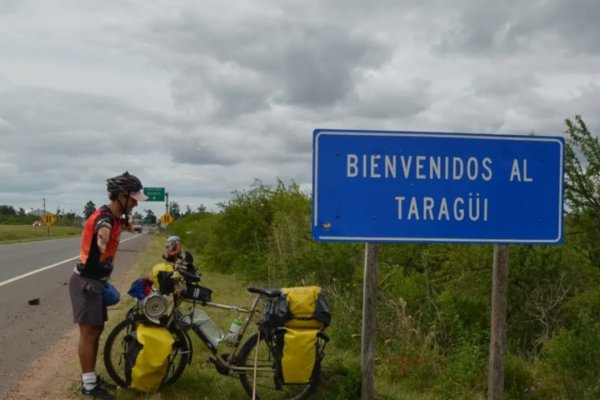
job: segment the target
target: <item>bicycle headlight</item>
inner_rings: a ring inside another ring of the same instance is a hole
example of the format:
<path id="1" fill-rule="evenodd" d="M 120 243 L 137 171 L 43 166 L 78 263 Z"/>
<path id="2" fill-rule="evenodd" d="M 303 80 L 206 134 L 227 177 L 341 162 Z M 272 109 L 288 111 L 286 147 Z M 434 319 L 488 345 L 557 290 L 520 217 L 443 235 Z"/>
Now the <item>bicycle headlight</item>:
<path id="1" fill-rule="evenodd" d="M 168 305 L 168 300 L 165 296 L 155 293 L 146 297 L 143 301 L 142 309 L 145 315 L 150 321 L 160 325 L 160 318 L 167 313 Z"/>

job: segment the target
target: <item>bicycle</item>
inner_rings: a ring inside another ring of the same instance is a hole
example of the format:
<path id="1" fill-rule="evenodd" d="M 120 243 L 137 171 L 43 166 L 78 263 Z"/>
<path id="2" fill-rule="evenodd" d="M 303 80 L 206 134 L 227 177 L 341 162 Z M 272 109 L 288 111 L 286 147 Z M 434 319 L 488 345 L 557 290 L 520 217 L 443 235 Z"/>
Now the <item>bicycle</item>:
<path id="1" fill-rule="evenodd" d="M 174 342 L 173 349 L 168 358 L 168 369 L 162 383 L 166 385 L 174 384 L 183 373 L 187 365 L 191 364 L 193 353 L 192 342 L 188 332 L 194 332 L 210 352 L 209 361 L 220 374 L 233 377 L 238 377 L 244 390 L 251 398 L 264 399 L 283 399 L 300 400 L 308 397 L 315 392 L 319 379 L 324 351 L 329 338 L 322 330 L 317 333 L 317 352 L 310 380 L 304 384 L 283 384 L 281 377 L 280 366 L 277 361 L 281 359 L 278 340 L 285 331 L 283 327 L 274 326 L 268 321 L 270 311 L 281 294 L 281 290 L 250 287 L 246 290 L 255 295 L 250 307 L 216 303 L 211 301 L 212 290 L 199 285 L 200 277 L 186 271 L 185 267 L 175 265 L 175 269 L 183 279 L 175 284 L 175 288 L 171 294 L 173 298 L 172 307 L 167 307 L 165 295 L 154 289 L 152 294 L 135 304 L 127 313 L 125 319 L 118 324 L 107 337 L 104 350 L 104 361 L 107 372 L 116 384 L 122 387 L 128 387 L 126 375 L 126 358 L 131 340 L 131 334 L 139 324 L 158 324 L 168 329 L 173 336 Z M 198 310 L 198 306 L 226 310 L 245 316 L 236 338 L 230 338 L 231 342 L 228 353 L 220 353 L 222 337 L 218 338 L 201 324 L 194 324 L 195 315 L 211 318 L 202 310 Z M 256 325 L 257 330 L 244 341 L 252 323 Z"/>

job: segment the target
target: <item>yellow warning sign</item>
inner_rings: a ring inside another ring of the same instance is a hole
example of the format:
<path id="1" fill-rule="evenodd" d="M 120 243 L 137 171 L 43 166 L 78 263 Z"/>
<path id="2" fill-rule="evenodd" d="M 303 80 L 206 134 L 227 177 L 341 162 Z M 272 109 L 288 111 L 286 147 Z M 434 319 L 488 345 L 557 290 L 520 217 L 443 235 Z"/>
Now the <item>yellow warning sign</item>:
<path id="1" fill-rule="evenodd" d="M 167 225 L 168 225 L 174 221 L 174 218 L 169 214 L 171 213 L 166 212 L 166 213 L 162 215 L 159 219 L 162 224 Z"/>
<path id="2" fill-rule="evenodd" d="M 56 222 L 56 218 L 53 214 L 49 213 L 48 213 L 42 217 L 42 221 L 44 224 L 49 226 L 55 223 Z"/>

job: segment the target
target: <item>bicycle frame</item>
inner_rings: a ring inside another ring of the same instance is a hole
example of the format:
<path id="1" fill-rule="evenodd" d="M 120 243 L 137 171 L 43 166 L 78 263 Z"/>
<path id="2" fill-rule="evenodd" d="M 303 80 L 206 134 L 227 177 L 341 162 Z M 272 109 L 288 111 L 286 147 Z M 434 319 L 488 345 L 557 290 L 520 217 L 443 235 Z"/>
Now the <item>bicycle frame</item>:
<path id="1" fill-rule="evenodd" d="M 246 338 L 246 332 L 251 322 L 258 323 L 259 319 L 256 314 L 258 306 L 264 296 L 260 294 L 256 294 L 253 299 L 251 306 L 247 308 L 235 305 L 224 304 L 213 302 L 202 302 L 185 299 L 175 299 L 174 310 L 184 303 L 192 303 L 192 313 L 199 302 L 202 307 L 209 307 L 245 314 L 239 333 L 233 345 L 231 345 L 232 350 L 225 359 L 218 351 L 218 348 L 213 345 L 200 328 L 192 324 L 191 329 L 200 339 L 205 346 L 215 358 L 211 360 L 215 365 L 218 371 L 227 375 L 229 372 L 240 373 L 244 373 L 255 370 L 252 368 L 244 367 L 235 365 L 234 361 L 240 350 L 243 343 L 242 339 Z M 267 369 L 258 368 L 258 371 L 264 370 L 267 371 Z M 174 311 L 173 315 L 177 314 Z"/>
<path id="2" fill-rule="evenodd" d="M 168 362 L 168 369 L 163 384 L 172 384 L 180 377 L 187 365 L 191 363 L 194 350 L 189 331 L 194 332 L 209 351 L 209 360 L 220 374 L 238 378 L 247 395 L 253 396 L 259 389 L 261 398 L 284 398 L 270 394 L 280 393 L 287 399 L 304 399 L 316 389 L 325 348 L 330 338 L 321 331 L 317 333 L 317 357 L 310 377 L 306 382 L 284 383 L 281 362 L 284 336 L 289 331 L 276 319 L 264 318 L 271 315 L 271 301 L 280 297 L 282 293 L 279 289 L 247 288 L 254 296 L 249 307 L 212 302 L 209 288 L 190 289 L 188 281 L 184 291 L 183 286 L 176 283 L 169 305 L 158 299 L 147 302 L 154 294 L 147 296 L 128 311 L 126 318 L 113 329 L 107 339 L 104 351 L 104 358 L 108 373 L 119 386 L 125 387 L 129 384 L 126 364 L 122 364 L 127 354 L 127 344 L 131 339 L 130 333 L 137 329 L 139 323 L 155 323 L 169 330 L 175 340 Z M 204 309 L 211 308 L 237 313 L 242 320 L 238 335 L 226 349 L 218 344 L 212 331 L 211 322 L 205 321 L 204 311 L 199 316 L 195 307 Z M 256 333 L 250 325 L 255 323 Z M 155 306 L 160 303 L 165 304 L 160 307 Z M 193 284 L 199 281 L 194 279 Z"/>

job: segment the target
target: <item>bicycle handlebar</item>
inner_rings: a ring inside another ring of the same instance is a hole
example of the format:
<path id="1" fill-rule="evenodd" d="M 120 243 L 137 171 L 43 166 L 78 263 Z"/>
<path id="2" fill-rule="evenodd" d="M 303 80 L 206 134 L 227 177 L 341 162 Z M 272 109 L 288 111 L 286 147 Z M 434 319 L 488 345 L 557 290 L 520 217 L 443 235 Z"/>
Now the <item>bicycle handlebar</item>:
<path id="1" fill-rule="evenodd" d="M 195 283 L 200 281 L 200 275 L 195 271 L 193 272 L 189 271 L 187 267 L 183 265 L 178 262 L 176 262 L 173 266 L 175 271 L 176 271 L 187 281 Z"/>
<path id="2" fill-rule="evenodd" d="M 196 274 L 191 273 L 184 268 L 182 268 L 177 270 L 184 278 L 186 280 L 192 282 L 199 282 L 200 280 L 200 276 Z"/>

